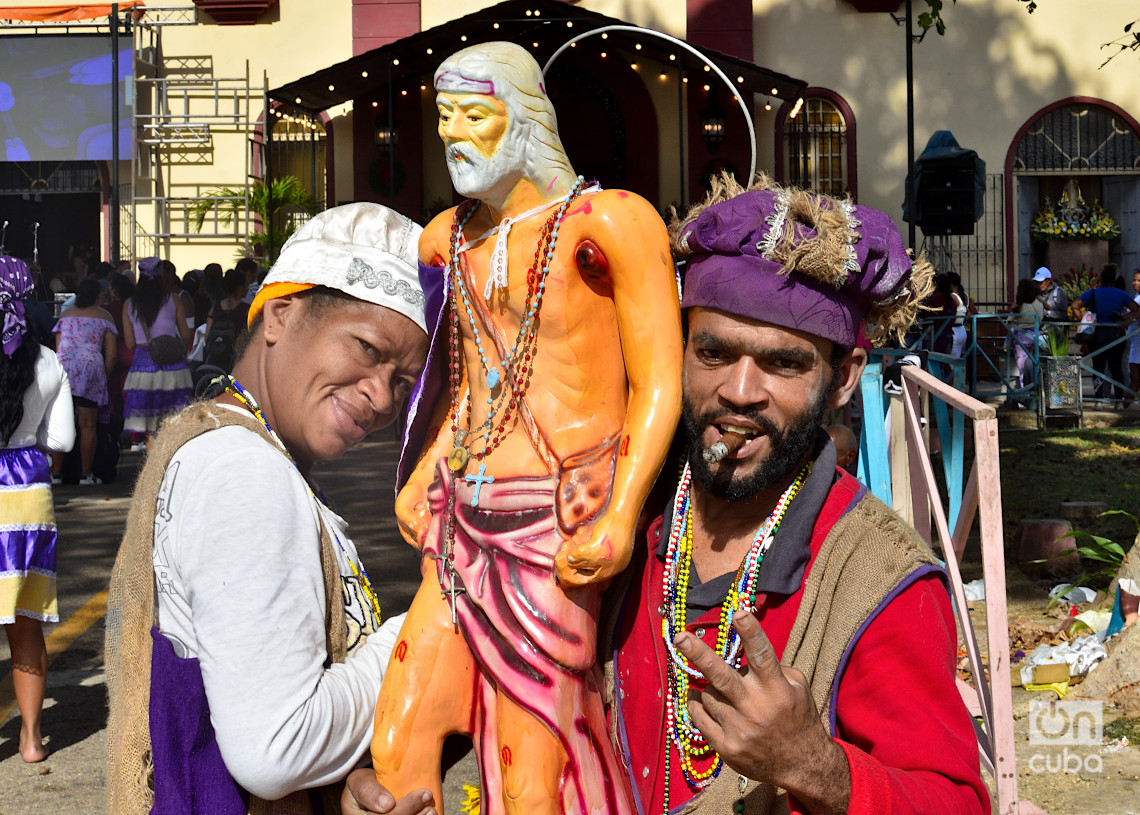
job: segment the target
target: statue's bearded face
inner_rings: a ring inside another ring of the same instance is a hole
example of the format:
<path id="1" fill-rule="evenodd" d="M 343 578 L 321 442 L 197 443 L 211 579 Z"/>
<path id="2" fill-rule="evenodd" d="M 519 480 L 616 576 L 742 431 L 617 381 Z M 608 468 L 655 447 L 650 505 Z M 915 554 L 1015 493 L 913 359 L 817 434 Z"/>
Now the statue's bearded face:
<path id="1" fill-rule="evenodd" d="M 499 187 L 511 188 L 521 175 L 525 163 L 522 134 L 525 129 L 511 121 L 506 105 L 501 99 L 485 94 L 439 92 L 437 96 L 437 108 L 439 117 L 438 132 L 444 143 L 447 165 L 455 190 L 466 197 L 484 199 Z"/>

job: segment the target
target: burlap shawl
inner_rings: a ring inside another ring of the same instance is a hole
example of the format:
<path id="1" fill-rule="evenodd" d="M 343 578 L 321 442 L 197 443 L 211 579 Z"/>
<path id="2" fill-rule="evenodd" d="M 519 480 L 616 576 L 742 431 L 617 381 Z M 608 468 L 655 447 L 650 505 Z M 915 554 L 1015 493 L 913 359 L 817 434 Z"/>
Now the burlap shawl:
<path id="1" fill-rule="evenodd" d="M 156 504 L 163 477 L 169 462 L 180 447 L 203 433 L 225 426 L 237 425 L 261 436 L 276 449 L 281 450 L 254 417 L 207 402 L 197 402 L 163 423 L 150 448 L 137 481 L 125 531 L 111 576 L 106 621 L 105 660 L 109 705 L 107 736 L 108 811 L 116 815 L 148 815 L 154 799 L 149 720 L 150 679 L 152 650 L 151 629 L 155 622 L 153 539 Z M 322 520 L 320 538 L 320 555 L 326 598 L 326 648 L 331 661 L 343 663 L 346 653 L 346 627 L 340 576 L 332 541 Z M 309 815 L 312 810 L 308 792 L 300 791 L 274 803 L 251 797 L 250 815 Z M 320 790 L 325 813 L 339 813 L 340 784 Z"/>

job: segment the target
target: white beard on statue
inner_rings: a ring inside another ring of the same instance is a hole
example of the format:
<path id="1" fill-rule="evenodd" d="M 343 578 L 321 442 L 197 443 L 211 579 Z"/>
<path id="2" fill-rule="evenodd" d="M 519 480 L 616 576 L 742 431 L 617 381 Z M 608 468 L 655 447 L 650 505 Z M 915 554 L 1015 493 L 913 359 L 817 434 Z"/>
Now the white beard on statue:
<path id="1" fill-rule="evenodd" d="M 481 200 L 496 199 L 502 201 L 519 180 L 523 177 L 526 164 L 525 143 L 525 128 L 512 126 L 503 135 L 497 150 L 490 158 L 484 156 L 469 142 L 457 142 L 447 147 L 445 152 L 448 169 L 455 190 L 465 197 Z"/>

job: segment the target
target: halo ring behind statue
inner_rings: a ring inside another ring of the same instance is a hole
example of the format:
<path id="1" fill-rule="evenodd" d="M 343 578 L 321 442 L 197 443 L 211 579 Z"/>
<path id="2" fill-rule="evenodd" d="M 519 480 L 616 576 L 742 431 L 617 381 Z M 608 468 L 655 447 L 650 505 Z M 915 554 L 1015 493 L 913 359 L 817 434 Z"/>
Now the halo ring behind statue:
<path id="1" fill-rule="evenodd" d="M 748 186 L 752 185 L 756 177 L 757 152 L 755 131 L 752 118 L 743 99 L 743 95 L 737 89 L 719 67 L 698 50 L 687 43 L 664 33 L 635 26 L 621 25 L 609 25 L 587 31 L 567 41 L 552 54 L 543 67 L 542 71 L 545 76 L 553 63 L 560 55 L 575 43 L 589 37 L 611 31 L 626 31 L 655 37 L 666 40 L 696 56 L 720 78 L 731 91 L 743 114 L 749 130 L 751 150 L 751 161 Z"/>

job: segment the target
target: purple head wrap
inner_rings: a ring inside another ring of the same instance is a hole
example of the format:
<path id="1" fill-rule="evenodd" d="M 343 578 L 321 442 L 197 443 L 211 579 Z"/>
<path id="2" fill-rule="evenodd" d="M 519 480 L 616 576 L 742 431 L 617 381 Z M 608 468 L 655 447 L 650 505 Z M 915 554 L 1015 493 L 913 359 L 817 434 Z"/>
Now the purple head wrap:
<path id="1" fill-rule="evenodd" d="M 861 323 L 871 307 L 906 297 L 913 264 L 893 220 L 883 212 L 793 190 L 766 189 L 749 191 L 708 207 L 682 228 L 681 243 L 690 253 L 681 307 L 703 306 L 820 336 L 846 347 L 854 347 Z"/>
<path id="2" fill-rule="evenodd" d="M 160 257 L 148 257 L 138 260 L 138 268 L 141 275 L 150 278 L 158 278 L 162 276 L 162 262 Z"/>
<path id="3" fill-rule="evenodd" d="M 0 318 L 2 322 L 0 326 L 3 353 L 10 357 L 21 344 L 27 329 L 24 301 L 33 290 L 34 282 L 25 262 L 17 258 L 0 255 Z"/>

